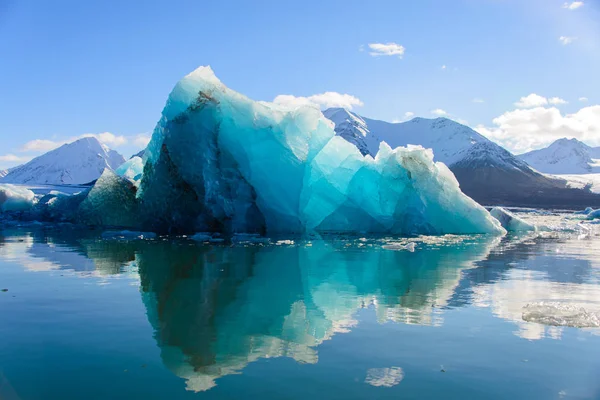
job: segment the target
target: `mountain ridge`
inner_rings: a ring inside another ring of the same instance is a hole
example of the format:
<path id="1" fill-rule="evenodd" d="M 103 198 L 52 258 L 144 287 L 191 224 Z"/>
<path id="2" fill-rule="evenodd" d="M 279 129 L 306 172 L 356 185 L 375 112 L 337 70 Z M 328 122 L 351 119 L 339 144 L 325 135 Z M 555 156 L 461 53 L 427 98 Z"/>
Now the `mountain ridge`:
<path id="1" fill-rule="evenodd" d="M 535 150 L 519 155 L 518 158 L 525 161 L 538 171 L 550 174 L 581 174 L 600 173 L 600 147 L 592 147 L 576 139 L 561 138 L 555 141 L 545 148 Z"/>
<path id="2" fill-rule="evenodd" d="M 114 170 L 125 161 L 122 155 L 102 144 L 95 137 L 85 137 L 59 147 L 35 158 L 27 163 L 10 169 L 5 177 L 0 178 L 0 182 L 5 183 L 28 184 L 86 184 L 98 178 L 106 168 Z"/>

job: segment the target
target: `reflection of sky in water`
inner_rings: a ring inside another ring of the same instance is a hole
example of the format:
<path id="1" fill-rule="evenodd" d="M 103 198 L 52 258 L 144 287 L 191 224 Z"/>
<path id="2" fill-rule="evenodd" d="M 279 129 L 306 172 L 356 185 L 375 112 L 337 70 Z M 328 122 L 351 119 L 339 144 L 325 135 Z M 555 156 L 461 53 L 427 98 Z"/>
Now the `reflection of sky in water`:
<path id="1" fill-rule="evenodd" d="M 202 246 L 188 240 L 119 242 L 98 240 L 95 234 L 19 230 L 0 234 L 0 260 L 18 263 L 27 271 L 69 270 L 77 276 L 88 277 L 100 285 L 120 275 L 139 280 L 139 295 L 159 348 L 161 363 L 173 374 L 185 379 L 187 389 L 195 392 L 208 390 L 222 384 L 223 379 L 243 373 L 249 365 L 278 358 L 289 358 L 301 365 L 321 365 L 321 353 L 333 339 L 366 329 L 377 330 L 392 323 L 434 329 L 442 339 L 457 329 L 449 318 L 455 310 L 467 309 L 471 313 L 488 312 L 509 327 L 517 339 L 562 341 L 573 328 L 553 327 L 522 321 L 522 311 L 526 304 L 542 301 L 570 302 L 600 313 L 600 238 L 565 234 L 554 237 L 508 237 L 503 239 L 482 237 L 433 239 L 413 239 L 417 244 L 416 252 L 384 250 L 380 247 L 390 241 L 370 239 L 355 240 L 297 241 L 292 245 Z M 374 360 L 356 379 L 374 388 L 401 388 L 411 380 L 410 367 L 401 362 L 378 362 Z M 465 332 L 472 335 L 484 328 L 474 320 L 466 320 Z M 360 315 L 366 311 L 374 313 L 376 325 L 368 325 Z M 593 329 L 584 332 L 599 334 Z"/>

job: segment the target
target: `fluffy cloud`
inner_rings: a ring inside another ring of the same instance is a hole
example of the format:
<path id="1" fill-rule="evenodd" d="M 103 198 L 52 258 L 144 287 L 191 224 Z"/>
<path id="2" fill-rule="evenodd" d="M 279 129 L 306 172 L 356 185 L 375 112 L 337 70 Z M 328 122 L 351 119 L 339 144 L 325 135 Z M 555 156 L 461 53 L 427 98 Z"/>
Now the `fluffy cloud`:
<path id="1" fill-rule="evenodd" d="M 580 1 L 575 1 L 571 2 L 567 2 L 563 4 L 563 8 L 569 9 L 570 10 L 574 10 L 579 8 L 583 6 L 584 4 L 584 2 Z"/>
<path id="2" fill-rule="evenodd" d="M 414 112 L 413 112 L 407 111 L 409 112 L 405 112 L 404 117 L 407 119 L 411 118 L 415 115 Z"/>
<path id="3" fill-rule="evenodd" d="M 550 104 L 557 105 L 567 104 L 568 102 L 561 98 L 557 97 L 551 97 L 553 98 L 549 98 L 548 101 Z"/>
<path id="4" fill-rule="evenodd" d="M 118 147 L 124 145 L 128 143 L 128 139 L 121 135 L 116 135 L 112 133 L 108 132 L 105 132 L 97 134 L 85 134 L 80 137 L 95 137 L 101 142 L 110 147 Z"/>
<path id="5" fill-rule="evenodd" d="M 438 108 L 431 111 L 432 114 L 439 116 L 445 116 L 450 115 L 445 110 L 441 109 Z"/>
<path id="6" fill-rule="evenodd" d="M 560 44 L 566 45 L 571 44 L 576 38 L 577 37 L 561 36 L 560 35 L 559 40 L 562 43 Z"/>
<path id="7" fill-rule="evenodd" d="M 343 94 L 335 92 L 325 92 L 325 93 L 304 97 L 299 97 L 291 95 L 280 95 L 275 98 L 273 102 L 282 105 L 290 107 L 295 107 L 305 105 L 311 105 L 323 109 L 334 107 L 342 107 L 350 110 L 354 107 L 358 107 L 363 105 L 362 101 L 356 97 L 348 94 Z"/>
<path id="8" fill-rule="evenodd" d="M 525 97 L 521 97 L 519 101 L 515 103 L 515 106 L 522 108 L 526 108 L 542 106 L 548 104 L 548 100 L 544 97 L 533 93 Z"/>
<path id="9" fill-rule="evenodd" d="M 401 45 L 392 42 L 387 44 L 379 43 L 372 43 L 368 45 L 371 50 L 369 54 L 372 56 L 397 56 L 400 58 L 402 58 L 405 52 L 405 48 Z"/>
<path id="10" fill-rule="evenodd" d="M 579 100 L 581 102 L 587 102 L 588 100 L 588 98 L 586 97 L 580 97 Z"/>
<path id="11" fill-rule="evenodd" d="M 12 154 L 8 154 L 4 155 L 0 155 L 0 162 L 15 163 L 21 163 L 29 161 L 32 158 L 28 157 L 19 156 Z"/>
<path id="12" fill-rule="evenodd" d="M 149 135 L 145 134 L 137 134 L 133 139 L 133 144 L 138 147 L 143 148 L 147 146 L 150 141 L 151 137 Z"/>
<path id="13" fill-rule="evenodd" d="M 600 146 L 600 104 L 580 109 L 577 113 L 563 115 L 557 107 L 538 107 L 527 109 L 519 109 L 507 112 L 493 120 L 494 127 L 477 126 L 476 130 L 517 154 L 546 146 L 557 139 L 565 137 L 570 138 L 576 138 L 594 146 Z"/>

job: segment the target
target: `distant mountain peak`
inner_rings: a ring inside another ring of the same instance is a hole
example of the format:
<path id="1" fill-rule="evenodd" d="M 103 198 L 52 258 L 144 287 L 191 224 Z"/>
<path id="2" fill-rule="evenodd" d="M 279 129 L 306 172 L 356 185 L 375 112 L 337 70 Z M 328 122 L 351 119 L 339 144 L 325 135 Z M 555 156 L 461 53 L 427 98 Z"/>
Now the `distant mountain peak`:
<path id="1" fill-rule="evenodd" d="M 576 139 L 561 138 L 555 141 L 545 148 L 533 151 L 520 155 L 519 158 L 529 163 L 532 167 L 541 172 L 553 174 L 579 174 L 596 173 L 600 172 L 600 148 L 594 148 Z"/>
<path id="2" fill-rule="evenodd" d="M 106 168 L 113 170 L 117 168 L 125 161 L 122 155 L 101 143 L 94 137 L 84 137 L 73 142 L 65 144 L 36 158 L 25 164 L 11 169 L 6 176 L 0 178 L 3 183 L 35 184 L 84 184 L 96 180 Z"/>

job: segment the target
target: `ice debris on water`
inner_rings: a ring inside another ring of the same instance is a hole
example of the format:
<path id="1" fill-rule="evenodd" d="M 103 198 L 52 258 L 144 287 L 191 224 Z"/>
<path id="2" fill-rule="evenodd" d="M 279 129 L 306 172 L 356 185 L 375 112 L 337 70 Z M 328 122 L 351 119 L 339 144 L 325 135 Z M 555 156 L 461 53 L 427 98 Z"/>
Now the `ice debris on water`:
<path id="1" fill-rule="evenodd" d="M 574 212 L 574 214 L 579 215 L 587 215 L 594 211 L 593 208 L 589 207 L 586 207 L 586 209 L 581 211 L 578 211 Z"/>
<path id="2" fill-rule="evenodd" d="M 140 240 L 147 239 L 153 239 L 157 237 L 156 233 L 150 232 L 142 232 L 136 231 L 123 230 L 119 231 L 106 231 L 101 234 L 102 239 L 116 239 L 127 240 L 142 239 Z"/>
<path id="3" fill-rule="evenodd" d="M 518 217 L 509 211 L 502 207 L 494 207 L 490 212 L 491 215 L 498 220 L 505 229 L 510 232 L 518 232 L 535 231 L 536 229 L 535 225 L 529 223 Z"/>
<path id="4" fill-rule="evenodd" d="M 587 214 L 587 219 L 589 220 L 600 219 L 600 209 L 596 209 L 598 210 L 594 210 Z"/>
<path id="5" fill-rule="evenodd" d="M 556 302 L 538 302 L 528 304 L 523 308 L 522 319 L 528 322 L 534 322 L 546 325 L 555 326 L 564 326 L 581 328 L 600 327 L 600 316 L 598 313 L 589 311 L 578 305 Z"/>
<path id="6" fill-rule="evenodd" d="M 382 246 L 383 249 L 389 250 L 393 250 L 397 251 L 404 250 L 411 252 L 414 252 L 416 248 L 416 244 L 413 242 L 409 242 L 408 244 L 394 243 L 389 243 L 385 245 Z"/>
<path id="7" fill-rule="evenodd" d="M 23 211 L 29 210 L 35 205 L 36 201 L 35 195 L 32 191 L 25 188 L 9 184 L 0 184 L 0 212 Z"/>
<path id="8" fill-rule="evenodd" d="M 246 232 L 264 235 L 274 233 L 334 233 L 445 234 L 505 233 L 505 229 L 484 208 L 462 193 L 455 177 L 445 164 L 434 162 L 432 151 L 418 146 L 392 148 L 382 142 L 375 157 L 363 156 L 355 146 L 335 134 L 332 124 L 318 109 L 310 106 L 289 107 L 265 102 L 256 102 L 224 86 L 209 67 L 201 67 L 182 79 L 170 94 L 143 158 L 133 157 L 114 172 L 106 170 L 92 188 L 74 196 L 47 198 L 39 208 L 33 207 L 32 213 L 53 220 L 165 233 L 182 233 L 206 231 L 227 233 Z M 22 205 L 31 208 L 33 199 L 28 197 Z"/>

